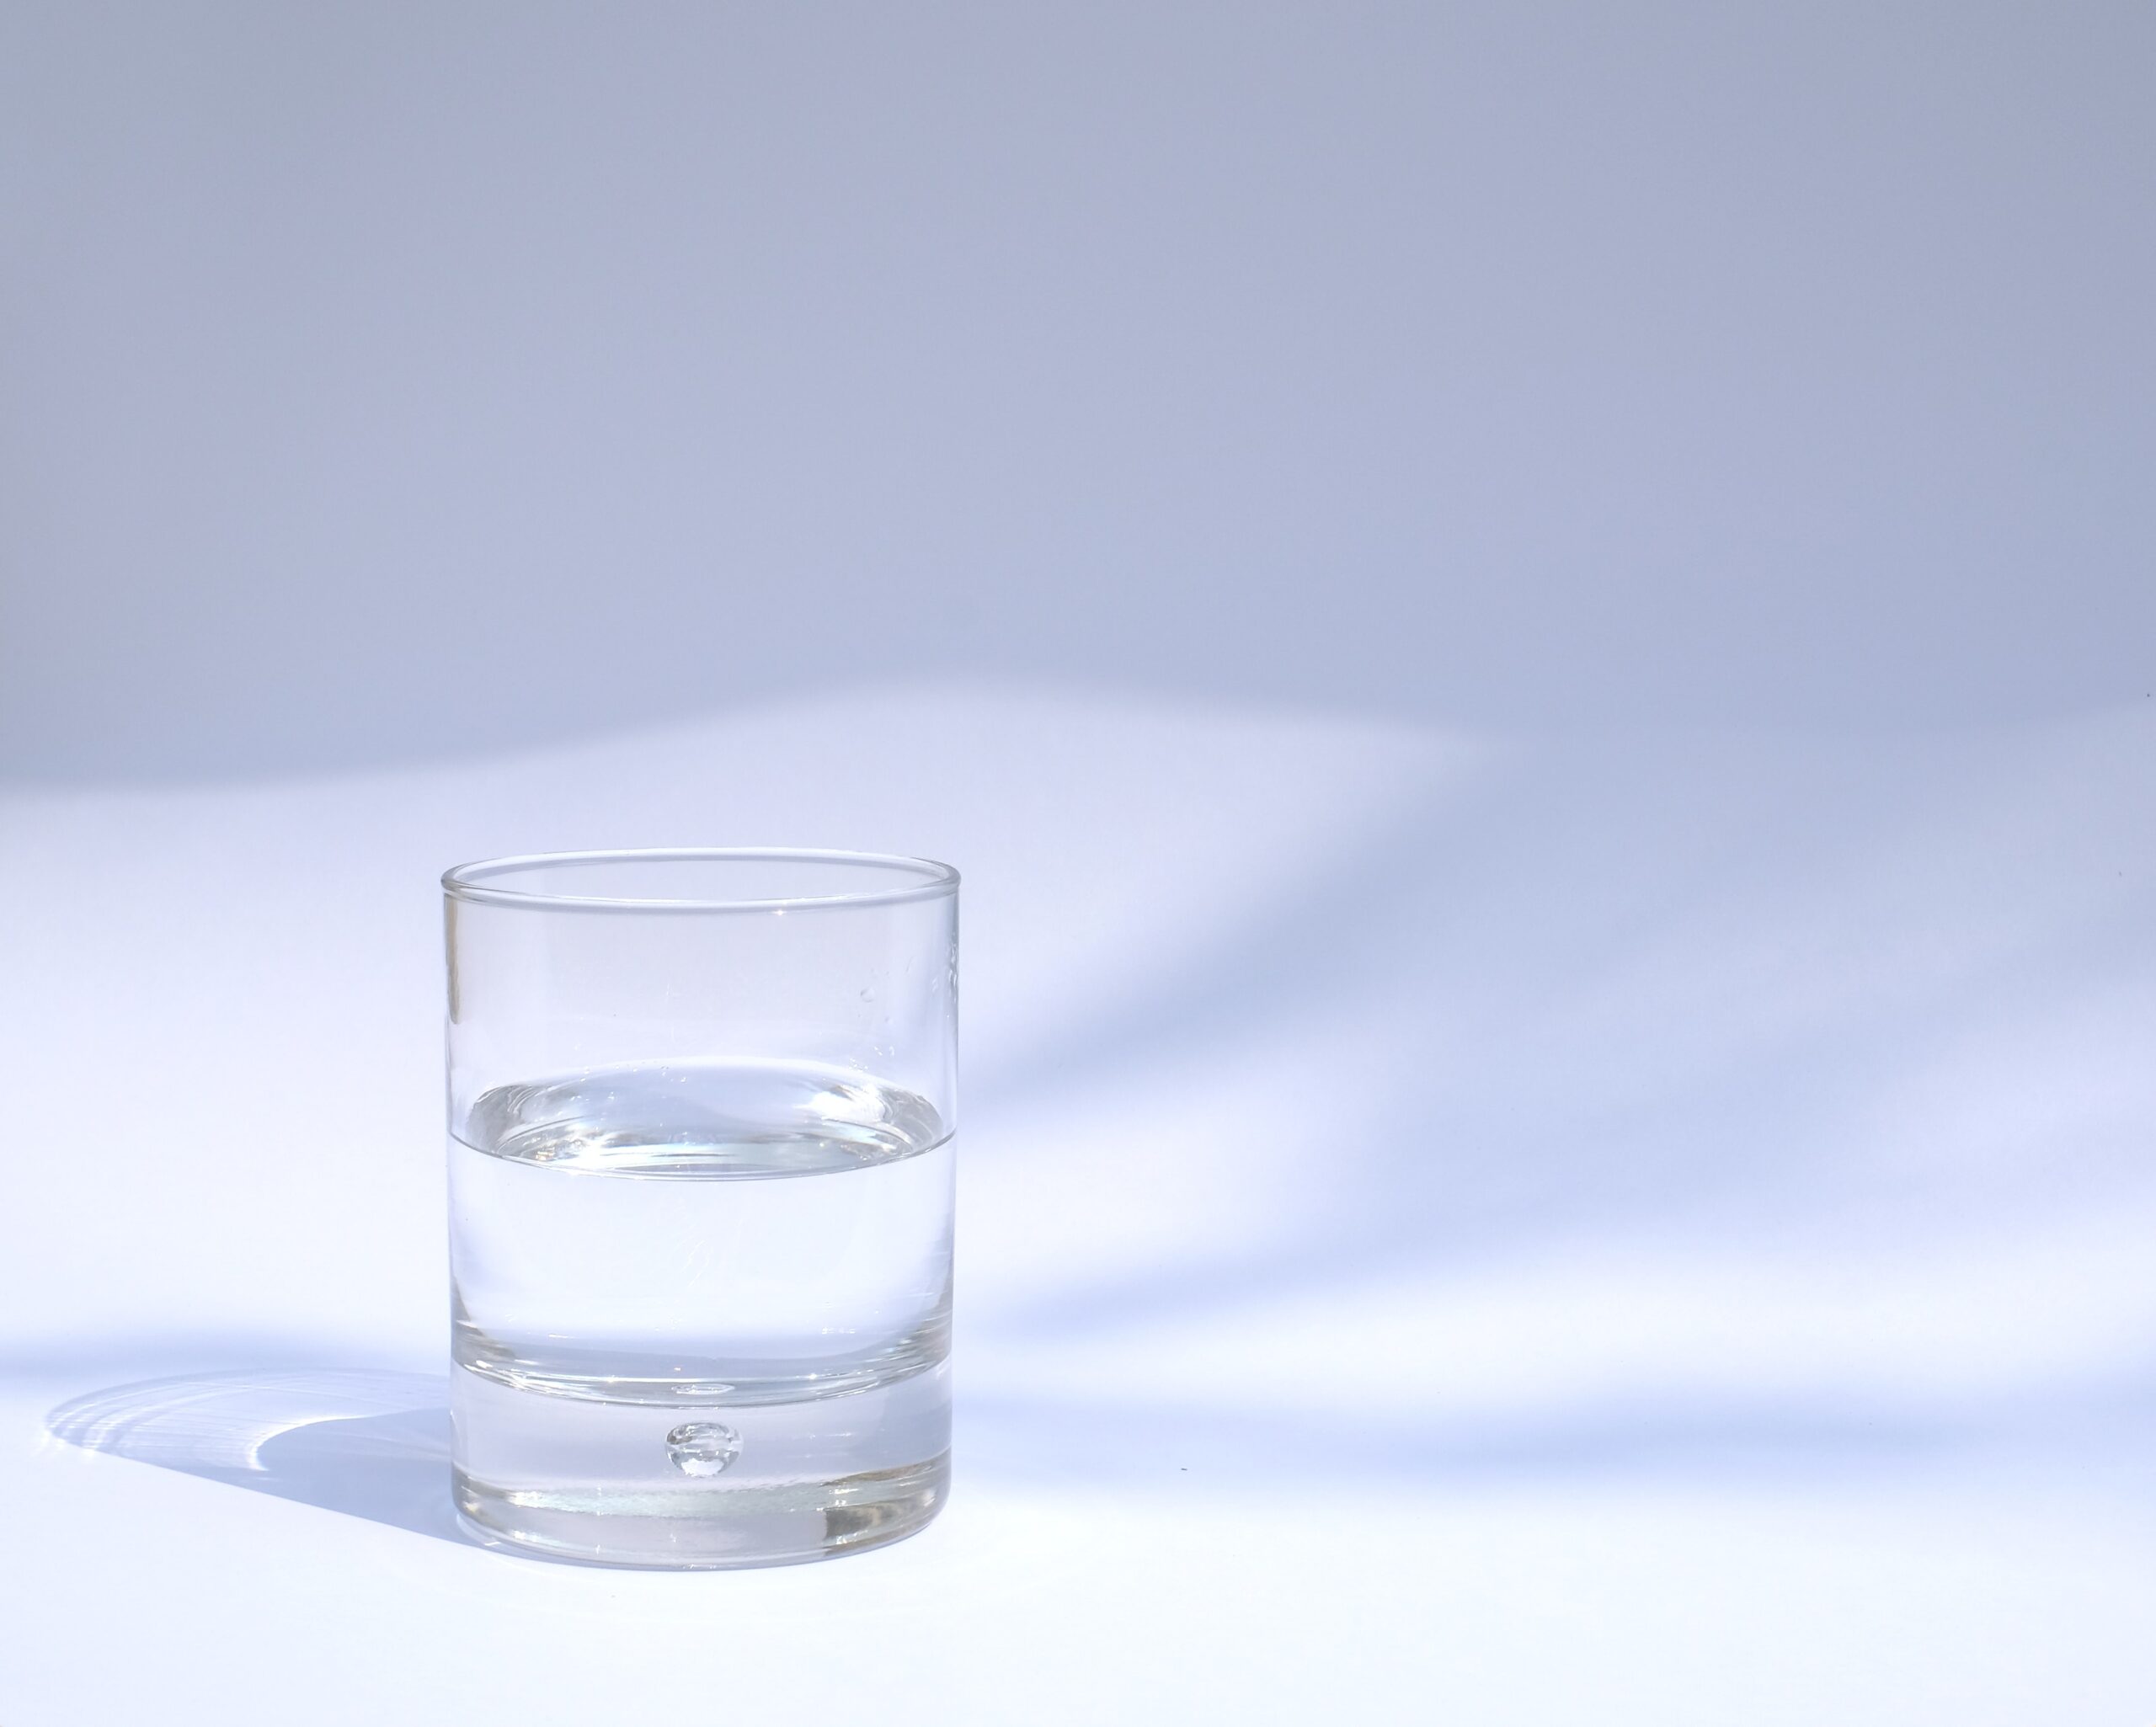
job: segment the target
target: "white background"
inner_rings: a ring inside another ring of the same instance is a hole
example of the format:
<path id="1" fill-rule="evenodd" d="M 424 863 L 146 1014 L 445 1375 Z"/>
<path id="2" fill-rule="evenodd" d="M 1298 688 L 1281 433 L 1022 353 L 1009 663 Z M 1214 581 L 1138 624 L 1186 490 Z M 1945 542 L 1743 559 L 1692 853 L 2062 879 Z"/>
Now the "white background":
<path id="1" fill-rule="evenodd" d="M 2150 699 L 2151 37 L 2127 8 L 1576 13 L 1534 8 L 14 8 L 0 18 L 6 385 L 0 402 L 0 1720 L 562 1720 L 622 1710 L 803 1720 L 2042 1724 L 2156 1719 L 2156 701 Z M 958 1491 L 922 1537 L 837 1564 L 712 1576 L 620 1575 L 500 1558 L 459 1541 L 444 1506 L 438 871 L 472 856 L 556 847 L 766 842 L 942 856 L 967 873 Z"/>

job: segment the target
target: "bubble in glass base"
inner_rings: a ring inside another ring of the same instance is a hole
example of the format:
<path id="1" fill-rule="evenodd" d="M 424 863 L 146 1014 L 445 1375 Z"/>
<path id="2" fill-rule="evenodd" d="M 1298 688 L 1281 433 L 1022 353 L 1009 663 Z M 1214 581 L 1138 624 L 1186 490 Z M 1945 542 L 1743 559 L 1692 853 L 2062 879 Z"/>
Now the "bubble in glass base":
<path id="1" fill-rule="evenodd" d="M 734 1429 L 717 1421 L 696 1421 L 677 1426 L 666 1435 L 667 1452 L 675 1468 L 687 1476 L 708 1477 L 721 1474 L 737 1458 L 740 1447 L 739 1436 Z"/>

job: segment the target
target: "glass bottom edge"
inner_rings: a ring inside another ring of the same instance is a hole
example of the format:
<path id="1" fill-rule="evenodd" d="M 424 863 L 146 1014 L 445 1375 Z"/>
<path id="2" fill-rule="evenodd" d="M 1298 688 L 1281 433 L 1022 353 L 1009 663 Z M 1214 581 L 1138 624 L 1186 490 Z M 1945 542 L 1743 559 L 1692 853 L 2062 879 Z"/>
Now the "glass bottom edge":
<path id="1" fill-rule="evenodd" d="M 731 1570 L 810 1563 L 883 1547 L 916 1533 L 937 1516 L 948 1495 L 950 1462 L 948 1452 L 917 1463 L 824 1480 L 749 1487 L 620 1493 L 500 1487 L 453 1470 L 453 1499 L 460 1523 L 477 1542 L 495 1551 L 560 1562 L 639 1570 Z"/>

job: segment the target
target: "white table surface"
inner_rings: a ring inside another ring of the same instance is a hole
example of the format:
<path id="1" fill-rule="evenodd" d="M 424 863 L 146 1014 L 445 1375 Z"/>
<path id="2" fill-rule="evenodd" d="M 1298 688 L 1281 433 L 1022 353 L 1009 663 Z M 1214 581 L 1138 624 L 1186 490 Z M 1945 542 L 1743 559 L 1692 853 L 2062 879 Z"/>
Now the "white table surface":
<path id="1" fill-rule="evenodd" d="M 2156 706 L 2035 729 L 1911 738 L 1449 737 L 1285 714 L 975 689 L 865 691 L 543 754 L 314 781 L 4 794 L 0 811 L 0 1049 L 9 1149 L 0 1177 L 0 1724 L 104 1722 L 1177 1721 L 2147 1725 L 2156 1693 Z M 898 1548 L 814 1567 L 709 1575 L 625 1574 L 504 1558 L 462 1542 L 445 1507 L 437 872 L 479 855 L 593 845 L 828 845 L 943 856 L 967 872 L 958 1483 L 947 1515 Z"/>

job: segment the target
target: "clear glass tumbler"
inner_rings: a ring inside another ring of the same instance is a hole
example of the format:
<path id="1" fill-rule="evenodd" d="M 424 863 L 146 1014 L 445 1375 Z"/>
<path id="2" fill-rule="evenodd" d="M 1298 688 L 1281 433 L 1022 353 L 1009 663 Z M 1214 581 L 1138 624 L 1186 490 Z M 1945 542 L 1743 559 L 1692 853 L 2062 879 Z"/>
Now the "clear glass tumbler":
<path id="1" fill-rule="evenodd" d="M 834 852 L 706 850 L 562 854 L 474 863 L 446 873 L 455 1500 L 470 1529 L 495 1546 L 601 1563 L 700 1568 L 798 1561 L 878 1545 L 921 1528 L 947 1494 L 957 994 L 957 872 L 928 861 Z"/>

